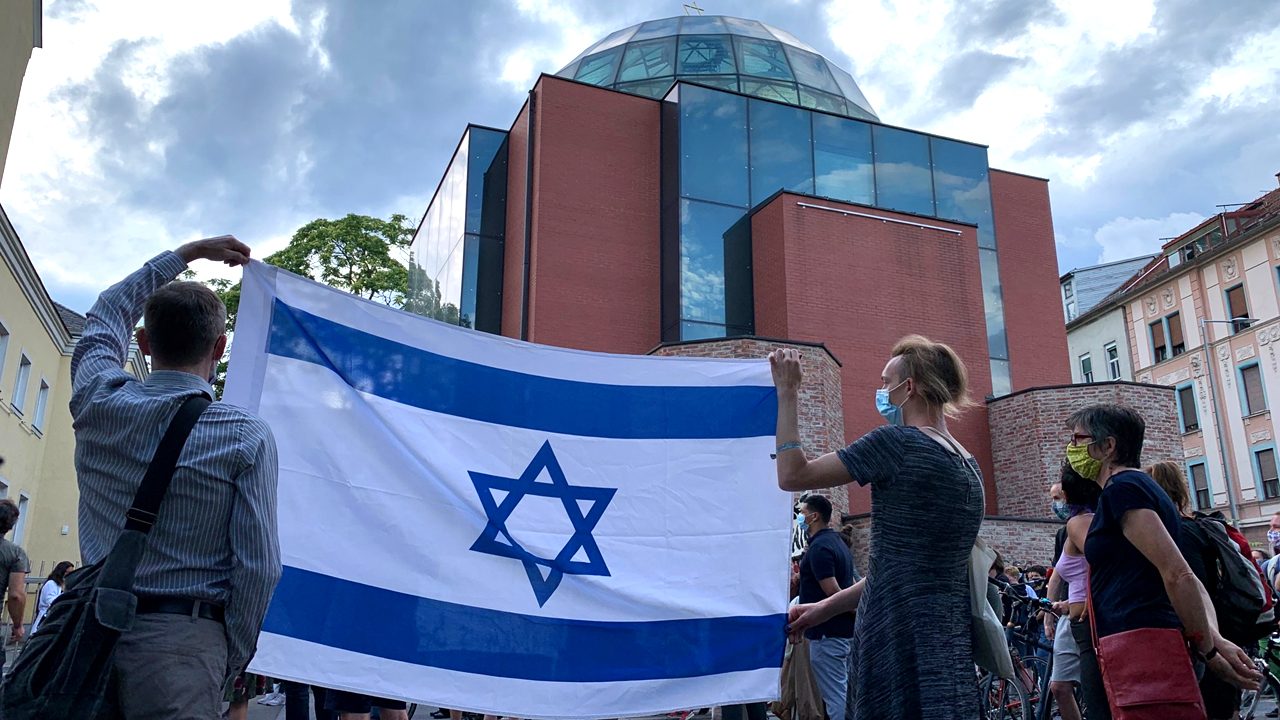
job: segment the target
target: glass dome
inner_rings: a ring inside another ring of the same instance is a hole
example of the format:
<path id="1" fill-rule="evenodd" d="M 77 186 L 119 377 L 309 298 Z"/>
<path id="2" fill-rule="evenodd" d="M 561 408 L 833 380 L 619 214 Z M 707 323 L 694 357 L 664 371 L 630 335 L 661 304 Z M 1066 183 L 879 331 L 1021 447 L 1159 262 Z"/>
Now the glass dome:
<path id="1" fill-rule="evenodd" d="M 629 93 L 658 98 L 663 97 L 677 79 L 685 79 L 775 101 L 871 120 L 879 119 L 850 74 L 789 33 L 756 21 L 726 16 L 679 16 L 638 24 L 613 33 L 586 50 L 555 75 Z"/>

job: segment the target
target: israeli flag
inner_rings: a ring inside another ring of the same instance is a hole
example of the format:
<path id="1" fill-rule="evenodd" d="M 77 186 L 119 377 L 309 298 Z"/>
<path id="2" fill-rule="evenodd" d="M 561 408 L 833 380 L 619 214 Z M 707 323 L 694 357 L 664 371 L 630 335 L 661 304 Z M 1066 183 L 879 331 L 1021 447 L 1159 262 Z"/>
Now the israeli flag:
<path id="1" fill-rule="evenodd" d="M 777 487 L 772 460 L 777 402 L 767 362 L 607 355 L 533 345 L 437 322 L 372 303 L 255 262 L 246 269 L 225 400 L 257 412 L 273 429 L 279 445 L 279 525 L 284 571 L 263 627 L 252 671 L 278 678 L 450 708 L 527 718 L 615 718 L 777 698 L 788 596 L 791 502 Z"/>

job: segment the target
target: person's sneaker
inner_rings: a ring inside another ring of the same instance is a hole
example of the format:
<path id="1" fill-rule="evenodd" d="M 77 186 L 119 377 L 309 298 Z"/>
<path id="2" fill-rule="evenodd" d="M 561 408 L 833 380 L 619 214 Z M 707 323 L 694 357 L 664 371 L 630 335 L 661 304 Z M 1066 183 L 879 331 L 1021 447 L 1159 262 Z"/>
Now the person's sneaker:
<path id="1" fill-rule="evenodd" d="M 443 720 L 449 717 L 450 715 L 448 711 L 443 709 L 438 709 L 430 714 L 430 717 L 436 720 Z"/>
<path id="2" fill-rule="evenodd" d="M 281 692 L 272 692 L 263 696 L 257 700 L 258 704 L 269 706 L 279 706 L 285 704 L 285 695 Z"/>

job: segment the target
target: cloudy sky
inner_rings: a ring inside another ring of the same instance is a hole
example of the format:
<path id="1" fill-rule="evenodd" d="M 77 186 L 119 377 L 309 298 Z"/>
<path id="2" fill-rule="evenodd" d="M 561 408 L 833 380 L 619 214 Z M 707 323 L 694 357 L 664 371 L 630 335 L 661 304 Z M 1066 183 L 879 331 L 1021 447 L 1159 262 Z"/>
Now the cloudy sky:
<path id="1" fill-rule="evenodd" d="M 164 0 L 45 0 L 44 47 L 35 51 L 28 69 L 0 197 L 55 299 L 84 311 L 98 291 L 155 252 L 195 237 L 233 232 L 265 254 L 282 246 L 296 228 L 315 217 L 402 212 L 416 219 L 424 210 L 466 121 L 507 128 L 539 72 L 555 72 L 591 43 L 621 26 L 681 13 L 681 2 L 578 0 L 221 0 L 217 3 Z M 1280 168 L 1280 1 L 1214 0 L 771 0 L 698 0 L 709 12 L 755 18 L 791 31 L 851 71 L 884 122 L 989 144 L 992 166 L 1050 178 L 1060 270 L 1149 252 L 1226 204 L 1244 202 L 1275 186 Z"/>

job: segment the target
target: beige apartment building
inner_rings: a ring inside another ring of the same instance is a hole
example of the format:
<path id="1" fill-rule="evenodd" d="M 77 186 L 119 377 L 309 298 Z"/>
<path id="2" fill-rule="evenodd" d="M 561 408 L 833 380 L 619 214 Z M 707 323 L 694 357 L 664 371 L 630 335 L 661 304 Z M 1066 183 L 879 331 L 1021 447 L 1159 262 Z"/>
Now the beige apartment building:
<path id="1" fill-rule="evenodd" d="M 1068 324 L 1069 333 L 1116 327 L 1123 335 L 1107 341 L 1128 355 L 1134 381 L 1175 387 L 1184 467 L 1194 503 L 1200 510 L 1221 512 L 1236 519 L 1252 541 L 1263 542 L 1269 517 L 1280 510 L 1280 475 L 1276 441 L 1280 430 L 1274 410 L 1280 406 L 1280 337 L 1280 192 L 1277 188 L 1254 201 L 1214 216 L 1164 245 L 1162 252 L 1103 301 Z M 1165 458 L 1145 457 L 1148 462 Z"/>
<path id="2" fill-rule="evenodd" d="M 42 46 L 42 0 L 0 0 L 0 183 L 3 179 L 4 169 L 13 129 L 21 86 L 33 48 Z"/>
<path id="3" fill-rule="evenodd" d="M 4 210 L 0 206 L 0 459 L 0 497 L 14 500 L 22 513 L 10 539 L 24 547 L 32 563 L 31 581 L 39 581 L 60 560 L 79 562 L 77 518 L 78 492 L 74 462 L 74 436 L 69 406 L 71 392 L 70 357 L 84 324 L 84 317 L 52 301 Z M 12 131 L 21 85 L 33 47 L 40 47 L 40 0 L 0 0 L 0 169 L 2 173 Z M 135 347 L 125 368 L 143 378 L 148 366 Z"/>
<path id="4" fill-rule="evenodd" d="M 0 496 L 15 500 L 22 513 L 11 539 L 26 549 L 32 563 L 32 578 L 40 578 L 60 560 L 80 561 L 76 517 L 78 498 L 74 460 L 74 437 L 69 404 L 71 393 L 70 358 L 85 318 L 51 300 L 7 216 L 0 207 L 0 416 Z M 127 369 L 136 375 L 145 377 L 146 365 L 140 353 L 134 349 Z"/>

